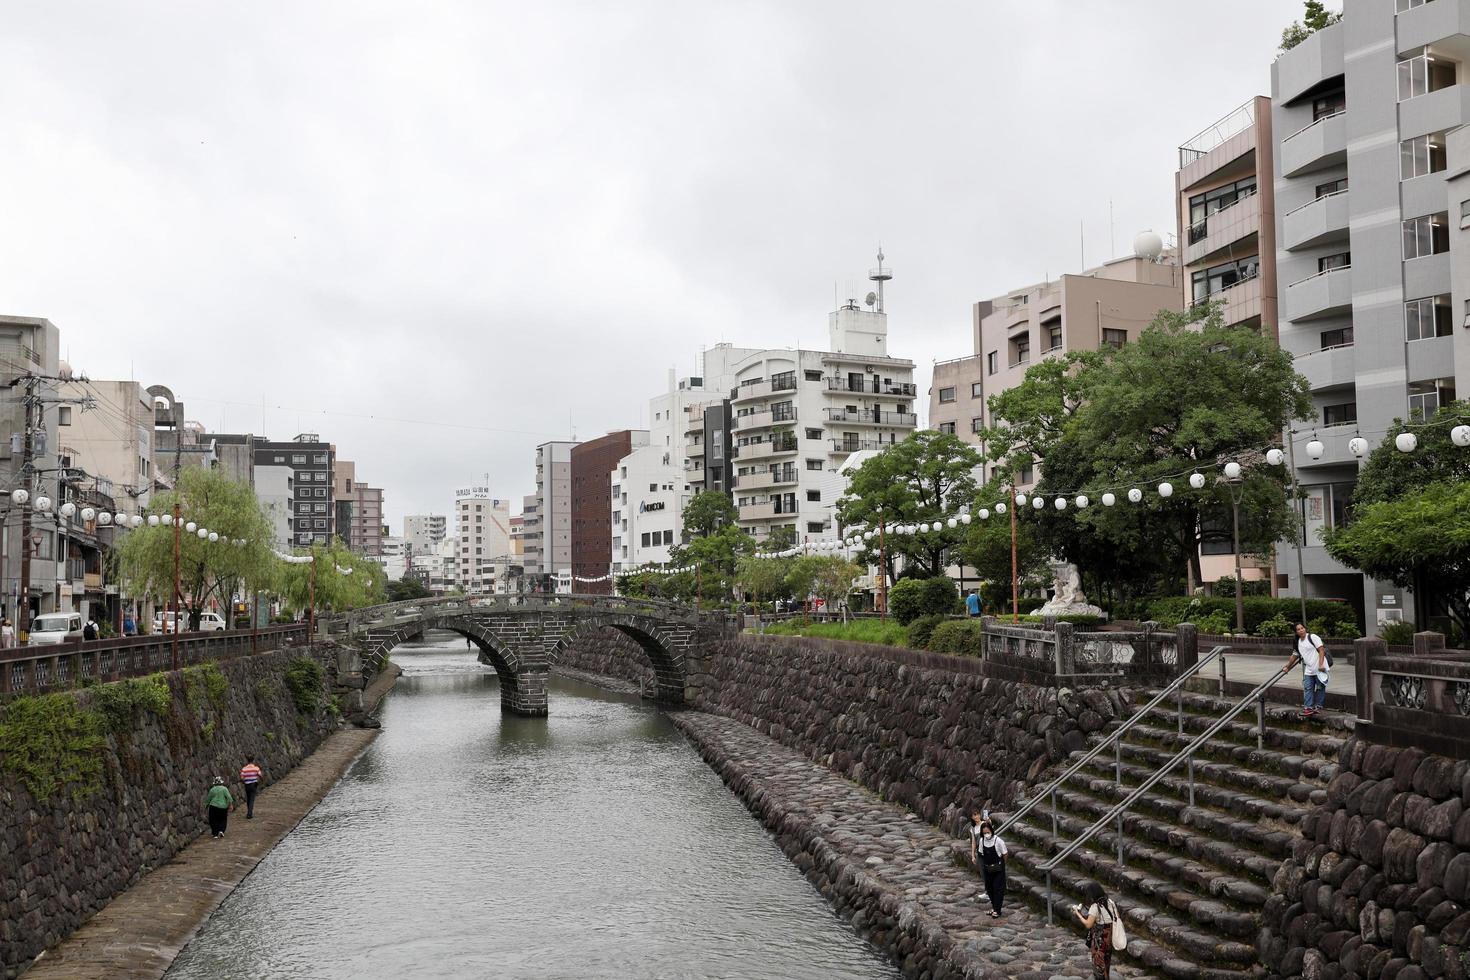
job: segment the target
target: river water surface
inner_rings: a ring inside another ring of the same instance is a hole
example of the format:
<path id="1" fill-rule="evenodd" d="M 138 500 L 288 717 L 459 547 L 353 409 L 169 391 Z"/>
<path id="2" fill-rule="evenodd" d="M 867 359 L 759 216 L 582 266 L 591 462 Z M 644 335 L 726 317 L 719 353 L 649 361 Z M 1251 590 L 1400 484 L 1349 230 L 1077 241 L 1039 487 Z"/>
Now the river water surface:
<path id="1" fill-rule="evenodd" d="M 399 647 L 393 658 L 406 670 L 381 712 L 385 730 L 316 809 L 244 881 L 175 963 L 168 980 L 403 977 L 470 978 L 895 978 L 895 968 L 844 925 L 663 715 L 637 700 L 563 679 L 552 681 L 550 718 L 530 719 L 501 713 L 497 680 L 455 637 Z"/>

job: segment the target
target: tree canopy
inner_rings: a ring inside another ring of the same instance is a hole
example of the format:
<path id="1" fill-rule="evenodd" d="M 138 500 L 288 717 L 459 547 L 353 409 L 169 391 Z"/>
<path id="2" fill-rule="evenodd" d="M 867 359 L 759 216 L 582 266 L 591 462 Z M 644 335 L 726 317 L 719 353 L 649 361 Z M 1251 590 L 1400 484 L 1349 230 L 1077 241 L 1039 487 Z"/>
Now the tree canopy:
<path id="1" fill-rule="evenodd" d="M 383 602 L 385 598 L 386 577 L 381 566 L 348 549 L 340 538 L 335 537 L 328 543 L 315 545 L 301 553 L 315 556 L 315 581 L 314 592 L 315 608 L 319 613 L 324 610 L 339 612 Z M 277 561 L 276 590 L 297 608 L 306 608 L 313 597 L 312 564 L 290 564 Z"/>
<path id="2" fill-rule="evenodd" d="M 726 494 L 717 490 L 706 490 L 696 494 L 684 508 L 683 517 L 683 529 L 686 537 L 708 537 L 722 527 L 735 524 L 739 513 L 734 504 Z"/>
<path id="3" fill-rule="evenodd" d="M 1303 20 L 1294 22 L 1284 29 L 1279 50 L 1287 51 L 1300 44 L 1313 34 L 1322 29 L 1338 22 L 1342 19 L 1342 12 L 1328 12 L 1322 0 L 1305 0 Z"/>
<path id="4" fill-rule="evenodd" d="M 176 489 L 154 496 L 147 510 L 153 515 L 173 515 L 176 507 L 182 519 L 219 534 L 217 542 L 199 538 L 196 532 L 178 531 L 180 592 L 192 628 L 197 628 L 200 616 L 211 600 L 227 606 L 238 587 L 266 586 L 270 581 L 276 563 L 271 550 L 273 531 L 250 485 L 230 479 L 223 471 L 191 467 L 181 472 Z M 146 525 L 118 535 L 113 558 L 125 588 L 134 595 L 150 594 L 164 603 L 173 600 L 175 530 L 173 526 Z"/>
<path id="5" fill-rule="evenodd" d="M 832 555 L 804 555 L 792 560 L 787 582 L 790 588 L 797 598 L 815 597 L 823 600 L 829 610 L 834 609 L 851 593 L 854 581 L 864 572 L 861 566 L 840 556 Z"/>
<path id="6" fill-rule="evenodd" d="M 973 499 L 977 488 L 975 472 L 982 459 L 975 449 L 952 434 L 921 430 L 865 461 L 852 475 L 847 491 L 837 502 L 836 513 L 839 526 L 875 528 L 881 523 L 889 526 L 902 523 L 931 523 L 948 518 Z M 927 578 L 944 573 L 946 551 L 963 540 L 963 530 L 945 527 L 940 530 L 886 538 L 891 578 L 896 556 L 905 559 L 905 573 Z M 859 560 L 867 564 L 879 564 L 879 542 L 876 537 L 866 542 Z"/>

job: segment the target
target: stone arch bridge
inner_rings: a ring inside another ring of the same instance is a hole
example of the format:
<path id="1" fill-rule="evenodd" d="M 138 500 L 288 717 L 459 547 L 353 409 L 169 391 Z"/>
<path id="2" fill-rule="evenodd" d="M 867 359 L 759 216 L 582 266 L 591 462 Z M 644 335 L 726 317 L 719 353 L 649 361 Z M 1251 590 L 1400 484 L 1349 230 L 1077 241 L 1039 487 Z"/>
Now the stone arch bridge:
<path id="1" fill-rule="evenodd" d="M 722 612 L 701 612 L 684 604 L 608 596 L 522 595 L 516 596 L 451 597 L 404 601 L 363 608 L 323 622 L 324 629 L 355 652 L 361 674 L 369 677 L 381 670 L 389 652 L 397 645 L 430 629 L 443 629 L 463 635 L 479 648 L 479 661 L 493 667 L 499 678 L 503 708 L 522 715 L 548 714 L 547 681 L 549 673 L 570 641 L 591 630 L 611 627 L 634 640 L 646 653 L 656 674 L 656 700 L 674 705 L 693 700 L 704 679 L 704 648 L 738 626 L 734 617 Z"/>

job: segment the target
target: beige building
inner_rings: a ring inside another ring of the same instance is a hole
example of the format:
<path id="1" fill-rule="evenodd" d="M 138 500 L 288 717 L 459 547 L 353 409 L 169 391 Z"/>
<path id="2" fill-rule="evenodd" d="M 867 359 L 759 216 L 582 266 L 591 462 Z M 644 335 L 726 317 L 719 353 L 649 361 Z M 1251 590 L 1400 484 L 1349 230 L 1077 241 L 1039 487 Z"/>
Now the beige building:
<path id="1" fill-rule="evenodd" d="M 1278 329 L 1275 216 L 1275 198 L 1272 179 L 1271 100 L 1257 95 L 1179 147 L 1179 169 L 1176 174 L 1176 208 L 1184 306 L 1208 300 L 1223 301 L 1224 323 L 1263 327 L 1274 338 Z"/>
<path id="2" fill-rule="evenodd" d="M 152 440 L 155 415 L 152 396 L 137 381 L 84 381 L 62 382 L 57 388 L 58 397 L 75 403 L 59 407 L 56 431 L 60 464 L 74 480 L 112 496 L 119 513 L 141 513 L 148 503 L 153 486 L 153 459 Z"/>
<path id="3" fill-rule="evenodd" d="M 1097 350 L 1104 344 L 1122 345 L 1138 335 L 1161 310 L 1179 310 L 1181 297 L 1179 271 L 1167 253 L 1158 261 L 1135 256 L 1113 260 L 1093 269 L 1028 286 L 972 305 L 972 356 L 936 363 L 930 392 L 929 425 L 934 429 L 958 435 L 978 445 L 978 432 L 989 422 L 987 399 L 1019 384 L 1032 363 L 1075 350 Z M 1039 476 L 1032 467 L 1021 472 L 1019 484 L 1029 487 Z"/>

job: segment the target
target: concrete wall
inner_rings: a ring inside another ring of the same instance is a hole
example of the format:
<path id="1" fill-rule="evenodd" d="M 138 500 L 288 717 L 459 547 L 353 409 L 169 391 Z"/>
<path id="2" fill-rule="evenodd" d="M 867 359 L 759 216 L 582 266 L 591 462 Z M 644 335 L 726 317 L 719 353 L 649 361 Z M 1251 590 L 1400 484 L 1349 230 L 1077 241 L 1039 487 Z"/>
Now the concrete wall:
<path id="1" fill-rule="evenodd" d="M 36 955 L 60 940 L 147 872 L 163 864 L 206 829 L 204 798 L 214 776 L 220 774 L 239 795 L 238 773 L 247 753 L 255 755 L 268 783 L 278 779 L 306 757 L 339 722 L 323 709 L 307 715 L 298 710 L 283 680 L 288 665 L 306 652 L 293 649 L 220 663 L 227 684 L 219 700 L 210 697 L 197 670 L 167 674 L 172 696 L 163 714 L 140 708 L 120 731 L 106 733 L 97 750 L 101 768 L 94 777 L 38 800 L 20 777 L 24 756 L 4 748 L 13 745 L 27 707 L 47 707 L 47 699 L 19 699 L 0 710 L 0 843 L 5 869 L 0 885 L 0 974 L 9 980 Z M 49 696 L 72 700 L 84 717 L 100 703 L 97 689 Z M 324 667 L 324 701 L 334 676 L 335 656 L 325 649 L 313 653 Z"/>

